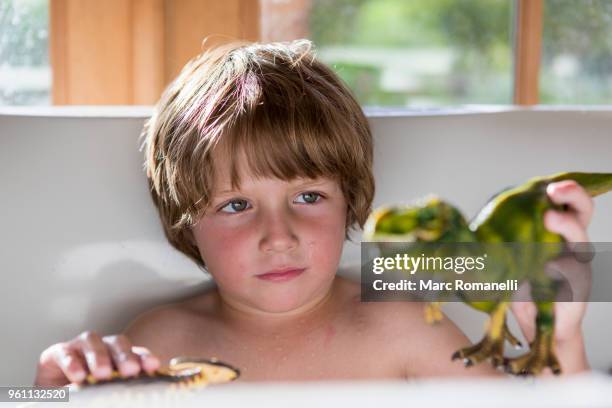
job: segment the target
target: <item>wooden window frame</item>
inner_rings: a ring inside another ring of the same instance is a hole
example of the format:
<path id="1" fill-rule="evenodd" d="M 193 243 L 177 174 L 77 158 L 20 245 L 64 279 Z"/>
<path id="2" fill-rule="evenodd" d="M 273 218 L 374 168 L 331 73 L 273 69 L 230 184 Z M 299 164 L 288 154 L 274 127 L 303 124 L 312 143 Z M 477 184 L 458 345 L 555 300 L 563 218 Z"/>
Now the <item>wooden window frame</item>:
<path id="1" fill-rule="evenodd" d="M 276 13 L 295 17 L 308 12 L 309 0 L 293 0 L 277 5 L 266 4 L 263 8 L 259 0 L 124 0 L 50 0 L 50 56 L 52 68 L 52 101 L 54 105 L 71 104 L 106 104 L 147 105 L 155 103 L 167 83 L 176 76 L 186 62 L 202 50 L 199 41 L 211 34 L 207 47 L 232 39 L 245 39 L 253 41 L 278 41 L 307 36 L 307 27 L 302 20 L 288 20 L 284 27 L 265 27 L 267 19 L 261 20 L 262 8 L 264 13 Z M 543 0 L 515 0 L 513 75 L 514 79 L 513 104 L 525 106 L 539 104 L 539 78 L 542 36 Z"/>
<path id="2" fill-rule="evenodd" d="M 52 69 L 52 105 L 150 105 L 156 102 L 164 88 L 190 59 L 208 48 L 230 40 L 257 40 L 259 35 L 259 9 L 257 0 L 50 0 L 50 57 Z"/>
<path id="3" fill-rule="evenodd" d="M 516 9 L 514 55 L 514 92 L 513 99 L 515 104 L 525 106 L 534 105 L 539 103 L 539 78 L 541 58 L 542 28 L 543 30 L 543 0 L 516 0 Z"/>

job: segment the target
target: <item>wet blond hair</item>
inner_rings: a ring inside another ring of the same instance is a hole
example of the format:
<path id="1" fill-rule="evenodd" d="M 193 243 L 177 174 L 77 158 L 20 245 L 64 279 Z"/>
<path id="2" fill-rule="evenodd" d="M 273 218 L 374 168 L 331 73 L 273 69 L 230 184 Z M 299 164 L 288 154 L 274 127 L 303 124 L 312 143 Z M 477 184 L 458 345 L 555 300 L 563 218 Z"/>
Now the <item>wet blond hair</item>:
<path id="1" fill-rule="evenodd" d="M 211 154 L 221 141 L 229 149 L 231 182 L 234 189 L 240 186 L 236 160 L 239 151 L 244 151 L 249 169 L 255 177 L 273 177 L 286 181 L 299 177 L 329 177 L 338 181 L 347 202 L 346 238 L 349 238 L 349 229 L 357 224 L 362 227 L 370 211 L 374 192 L 374 181 L 372 171 L 372 137 L 368 122 L 360 106 L 348 88 L 331 69 L 316 59 L 311 41 L 303 39 L 290 42 L 264 44 L 238 41 L 206 50 L 187 63 L 179 75 L 164 91 L 142 133 L 146 172 L 153 200 L 159 212 L 166 237 L 174 247 L 192 259 L 201 267 L 206 267 L 190 230 L 210 205 L 214 177 Z"/>

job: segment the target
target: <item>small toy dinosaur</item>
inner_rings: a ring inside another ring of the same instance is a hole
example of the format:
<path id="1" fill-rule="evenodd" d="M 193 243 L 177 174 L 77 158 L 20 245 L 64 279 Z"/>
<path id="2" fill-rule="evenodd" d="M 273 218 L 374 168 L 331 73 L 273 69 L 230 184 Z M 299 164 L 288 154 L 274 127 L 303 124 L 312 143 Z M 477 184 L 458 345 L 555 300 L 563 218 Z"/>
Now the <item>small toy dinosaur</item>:
<path id="1" fill-rule="evenodd" d="M 136 377 L 122 377 L 119 371 L 113 369 L 110 380 L 98 380 L 90 374 L 86 378 L 85 382 L 89 385 L 128 381 L 144 380 L 149 381 L 162 380 L 180 383 L 189 387 L 201 387 L 210 384 L 215 384 L 229 382 L 238 378 L 240 374 L 239 370 L 226 363 L 220 361 L 214 358 L 210 359 L 187 357 L 176 357 L 171 359 L 168 366 L 159 368 L 153 375 L 143 374 Z"/>
<path id="2" fill-rule="evenodd" d="M 479 343 L 459 350 L 453 354 L 452 359 L 462 358 L 465 365 L 470 366 L 490 358 L 494 366 L 504 366 L 509 373 L 527 375 L 539 374 L 546 366 L 559 375 L 561 369 L 554 351 L 554 316 L 551 292 L 556 290 L 550 278 L 544 272 L 545 263 L 560 255 L 564 237 L 546 229 L 543 220 L 544 213 L 549 209 L 567 211 L 567 207 L 554 204 L 546 193 L 546 186 L 551 183 L 566 180 L 575 180 L 593 197 L 612 190 L 612 173 L 597 173 L 567 172 L 545 177 L 532 178 L 522 185 L 505 189 L 490 199 L 469 224 L 458 209 L 433 195 L 412 204 L 400 206 L 382 206 L 371 213 L 364 227 L 364 241 L 378 241 L 380 246 L 385 241 L 403 241 L 417 243 L 560 243 L 549 247 L 555 250 L 539 250 L 530 255 L 528 260 L 507 255 L 498 273 L 506 274 L 505 278 L 511 278 L 529 282 L 534 299 L 547 299 L 543 301 L 537 301 L 536 334 L 528 352 L 524 355 L 511 359 L 504 358 L 504 340 L 520 348 L 520 342 L 511 334 L 506 325 L 506 314 L 511 301 L 507 298 L 483 301 L 462 300 L 471 307 L 489 314 L 489 321 L 485 336 Z M 431 323 L 442 318 L 439 302 L 430 302 L 426 308 L 426 319 Z"/>

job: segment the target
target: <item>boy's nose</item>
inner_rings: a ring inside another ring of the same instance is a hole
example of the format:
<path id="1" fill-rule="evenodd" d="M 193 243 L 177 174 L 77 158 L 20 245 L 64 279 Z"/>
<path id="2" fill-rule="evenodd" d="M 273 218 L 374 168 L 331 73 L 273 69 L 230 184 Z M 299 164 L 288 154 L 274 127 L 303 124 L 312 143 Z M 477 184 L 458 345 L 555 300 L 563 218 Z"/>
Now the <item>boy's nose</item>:
<path id="1" fill-rule="evenodd" d="M 289 251 L 297 247 L 298 243 L 298 239 L 295 233 L 294 228 L 288 215 L 284 214 L 277 214 L 266 217 L 263 221 L 262 225 L 263 233 L 260 244 L 261 249 L 266 252 L 284 252 Z"/>

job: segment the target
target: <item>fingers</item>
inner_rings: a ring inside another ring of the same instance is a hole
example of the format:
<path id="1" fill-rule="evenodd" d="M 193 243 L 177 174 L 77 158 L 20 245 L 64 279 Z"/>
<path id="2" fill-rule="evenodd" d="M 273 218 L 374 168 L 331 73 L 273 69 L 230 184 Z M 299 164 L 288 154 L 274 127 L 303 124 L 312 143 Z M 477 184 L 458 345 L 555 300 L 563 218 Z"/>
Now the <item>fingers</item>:
<path id="1" fill-rule="evenodd" d="M 112 373 L 115 367 L 124 378 L 138 375 L 143 368 L 148 374 L 153 374 L 160 366 L 160 360 L 145 347 L 134 347 L 125 335 L 116 335 L 101 337 L 93 331 L 87 331 L 68 342 L 58 343 L 46 349 L 41 355 L 34 384 L 44 386 L 56 386 L 65 385 L 69 382 L 80 384 L 90 375 L 96 380 L 107 380 L 112 378 Z"/>
<path id="2" fill-rule="evenodd" d="M 544 215 L 544 223 L 546 228 L 561 235 L 569 242 L 588 242 L 589 240 L 584 226 L 580 222 L 574 213 L 568 212 L 563 213 L 555 210 L 547 210 Z"/>
<path id="3" fill-rule="evenodd" d="M 112 372 L 112 364 L 110 356 L 106 346 L 102 340 L 96 333 L 89 331 L 82 333 L 76 340 L 75 346 L 81 350 L 86 360 L 90 373 L 97 379 L 110 379 Z"/>
<path id="4" fill-rule="evenodd" d="M 594 202 L 592 198 L 580 184 L 573 180 L 564 180 L 564 181 L 552 183 L 547 186 L 547 194 L 553 202 L 560 205 L 565 204 L 569 205 L 578 219 L 579 224 L 586 229 L 590 222 L 593 212 L 594 206 Z"/>
<path id="5" fill-rule="evenodd" d="M 546 228 L 563 236 L 568 242 L 568 247 L 573 253 L 575 259 L 583 263 L 589 263 L 595 255 L 595 248 L 589 239 L 585 229 L 578 220 L 576 215 L 572 213 L 564 213 L 552 210 L 548 210 L 544 215 L 544 223 Z"/>
<path id="6" fill-rule="evenodd" d="M 141 366 L 148 374 L 151 374 L 157 370 L 161 365 L 160 360 L 147 349 L 143 347 L 132 346 L 132 352 L 138 356 L 140 360 Z"/>
<path id="7" fill-rule="evenodd" d="M 117 367 L 122 376 L 126 377 L 135 376 L 140 373 L 141 365 L 140 357 L 132 351 L 132 346 L 126 335 L 114 335 L 112 336 L 107 336 L 102 339 L 107 346 L 111 353 L 111 356 L 115 366 Z"/>
<path id="8" fill-rule="evenodd" d="M 88 371 L 86 365 L 81 356 L 76 350 L 72 349 L 65 343 L 59 343 L 51 348 L 51 358 L 70 382 L 79 383 L 84 380 Z"/>

